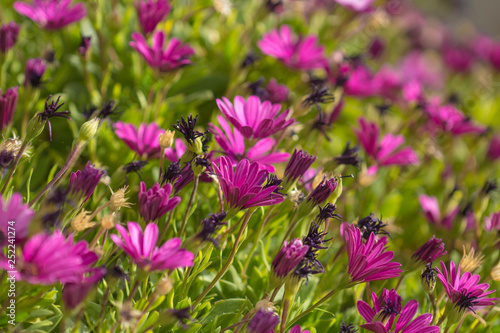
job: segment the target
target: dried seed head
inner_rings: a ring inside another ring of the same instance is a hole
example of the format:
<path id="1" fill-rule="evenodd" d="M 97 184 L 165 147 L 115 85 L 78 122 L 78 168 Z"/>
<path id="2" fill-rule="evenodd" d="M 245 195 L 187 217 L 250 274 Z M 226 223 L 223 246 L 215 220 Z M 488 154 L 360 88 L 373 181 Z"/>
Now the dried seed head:
<path id="1" fill-rule="evenodd" d="M 169 148 L 171 147 L 174 141 L 174 138 L 175 132 L 170 130 L 166 130 L 166 132 L 162 134 L 160 134 L 159 139 L 159 143 L 160 147 L 164 149 Z"/>
<path id="2" fill-rule="evenodd" d="M 127 208 L 131 207 L 131 203 L 129 203 L 127 198 L 126 197 L 128 186 L 124 186 L 117 191 L 113 193 L 110 199 L 110 205 L 109 207 L 112 212 L 115 212 L 119 210 L 124 207 Z"/>
<path id="3" fill-rule="evenodd" d="M 102 218 L 101 222 L 101 226 L 105 229 L 110 230 L 118 223 L 119 219 L 119 214 L 115 212 L 111 212 L 113 213 L 107 215 Z"/>
<path id="4" fill-rule="evenodd" d="M 500 262 L 492 269 L 491 274 L 491 276 L 494 281 L 500 281 Z"/>
<path id="5" fill-rule="evenodd" d="M 96 224 L 93 222 L 91 222 L 91 216 L 89 211 L 83 210 L 78 214 L 77 214 L 75 218 L 72 219 L 71 224 L 72 228 L 76 231 L 74 232 L 80 232 L 85 230 L 94 226 Z"/>
<path id="6" fill-rule="evenodd" d="M 471 246 L 468 254 L 465 246 L 464 244 L 463 249 L 464 253 L 462 258 L 460 262 L 461 269 L 464 271 L 472 273 L 478 268 L 479 268 L 484 261 L 484 255 L 482 255 L 481 251 L 475 252 L 475 249 Z"/>

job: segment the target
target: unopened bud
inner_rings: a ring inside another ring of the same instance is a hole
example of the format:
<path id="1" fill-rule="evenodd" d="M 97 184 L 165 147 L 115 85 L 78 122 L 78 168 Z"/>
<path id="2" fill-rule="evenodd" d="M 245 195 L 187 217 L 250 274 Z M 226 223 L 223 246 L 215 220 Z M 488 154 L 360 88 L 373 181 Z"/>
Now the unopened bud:
<path id="1" fill-rule="evenodd" d="M 98 127 L 100 122 L 98 118 L 93 119 L 86 122 L 81 126 L 78 141 L 82 142 L 86 142 L 93 138 L 97 132 Z"/>
<path id="2" fill-rule="evenodd" d="M 36 114 L 29 122 L 27 126 L 27 132 L 26 141 L 30 141 L 39 136 L 42 132 L 45 126 L 46 121 L 39 119 L 39 118 Z"/>
<path id="3" fill-rule="evenodd" d="M 203 146 L 202 139 L 200 138 L 196 138 L 192 143 L 190 142 L 188 143 L 187 148 L 189 150 L 194 153 L 194 154 L 199 155 L 203 154 Z"/>
<path id="4" fill-rule="evenodd" d="M 163 277 L 159 282 L 155 292 L 159 295 L 165 295 L 169 293 L 172 289 L 173 288 L 173 284 L 172 280 L 168 277 Z"/>

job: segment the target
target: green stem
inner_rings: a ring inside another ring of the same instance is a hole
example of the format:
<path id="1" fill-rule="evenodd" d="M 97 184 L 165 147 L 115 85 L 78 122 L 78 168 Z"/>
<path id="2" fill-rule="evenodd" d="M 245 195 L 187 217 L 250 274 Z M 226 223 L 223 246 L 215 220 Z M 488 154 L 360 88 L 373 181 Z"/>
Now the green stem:
<path id="1" fill-rule="evenodd" d="M 3 194 L 7 187 L 13 175 L 26 148 L 29 142 L 25 139 L 22 144 L 21 148 L 17 154 L 13 164 L 5 181 L 4 185 L 1 190 L 0 194 Z"/>
<path id="2" fill-rule="evenodd" d="M 283 304 L 281 319 L 280 326 L 280 333 L 284 333 L 286 325 L 287 317 L 290 304 L 290 300 L 286 298 Z"/>
<path id="3" fill-rule="evenodd" d="M 192 192 L 184 216 L 179 234 L 179 237 L 182 237 L 183 234 L 186 226 L 190 210 L 196 194 L 199 182 L 199 176 L 195 175 L 194 180 L 194 184 Z"/>

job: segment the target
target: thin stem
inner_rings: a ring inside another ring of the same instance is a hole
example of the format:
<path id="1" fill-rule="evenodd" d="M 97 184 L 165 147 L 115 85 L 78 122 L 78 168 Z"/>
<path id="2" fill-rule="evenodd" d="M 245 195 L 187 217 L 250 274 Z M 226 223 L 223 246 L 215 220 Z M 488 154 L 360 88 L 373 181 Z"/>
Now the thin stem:
<path id="1" fill-rule="evenodd" d="M 322 304 L 330 298 L 334 296 L 338 291 L 338 289 L 334 289 L 326 295 L 310 307 L 305 311 L 295 317 L 290 321 L 288 326 L 290 326 L 297 321 L 313 311 L 317 307 Z"/>
<path id="2" fill-rule="evenodd" d="M 195 194 L 196 194 L 199 182 L 199 176 L 195 175 L 194 180 L 194 184 L 192 192 L 184 216 L 179 234 L 179 237 L 182 237 L 183 234 L 187 223 L 187 221 L 192 204 L 194 200 Z"/>
<path id="3" fill-rule="evenodd" d="M 446 313 L 442 315 L 444 316 L 441 316 L 439 320 L 436 325 L 439 326 L 443 323 L 446 318 L 447 314 Z"/>
<path id="4" fill-rule="evenodd" d="M 157 238 L 161 241 L 165 235 L 167 231 L 174 212 L 175 210 L 175 208 L 171 210 L 166 221 L 165 225 L 159 238 Z"/>
<path id="5" fill-rule="evenodd" d="M 28 144 L 28 142 L 25 138 L 20 149 L 16 156 L 16 157 L 13 164 L 12 165 L 8 175 L 2 188 L 0 192 L 0 194 L 3 194 L 7 187 L 11 179 L 24 152 Z"/>
<path id="6" fill-rule="evenodd" d="M 404 279 L 404 278 L 406 274 L 402 273 L 404 274 L 401 274 L 399 278 L 396 286 L 395 289 L 397 291 L 401 284 Z"/>
<path id="7" fill-rule="evenodd" d="M 431 324 L 436 320 L 437 314 L 437 306 L 435 297 L 434 292 L 428 294 L 431 302 L 432 308 L 432 312 L 433 318 Z"/>
<path id="8" fill-rule="evenodd" d="M 238 328 L 246 323 L 250 322 L 250 319 L 246 319 L 248 320 L 243 320 L 239 322 L 229 326 L 222 330 L 221 333 L 234 328 L 238 327 Z M 239 331 L 240 330 L 236 331 L 235 332 L 235 333 Z"/>
<path id="9" fill-rule="evenodd" d="M 233 247 L 228 259 L 223 267 L 208 286 L 205 289 L 202 293 L 196 300 L 193 304 L 192 308 L 195 309 L 197 306 L 227 271 L 232 264 L 235 256 L 238 249 L 238 245 L 240 241 L 244 231 L 254 210 L 255 209 L 251 209 L 246 212 L 245 218 L 241 225 L 240 229 L 235 240 Z"/>
<path id="10" fill-rule="evenodd" d="M 280 285 L 274 289 L 274 290 L 272 294 L 270 300 L 269 298 L 270 302 L 273 302 L 278 293 L 282 286 L 282 284 Z"/>
<path id="11" fill-rule="evenodd" d="M 280 333 L 284 333 L 286 325 L 287 317 L 290 303 L 290 299 L 286 299 L 283 304 L 282 311 L 280 326 Z"/>
<path id="12" fill-rule="evenodd" d="M 101 310 L 99 318 L 99 322 L 96 333 L 97 332 L 100 332 L 101 327 L 104 316 L 104 312 L 107 301 L 109 294 L 110 291 L 109 286 L 106 289 L 106 290 L 103 297 L 103 301 L 101 306 Z"/>
<path id="13" fill-rule="evenodd" d="M 32 207 L 38 200 L 42 198 L 45 193 L 61 179 L 62 179 L 66 172 L 72 167 L 76 160 L 79 156 L 85 144 L 81 142 L 77 142 L 74 147 L 69 156 L 66 162 L 62 168 L 54 177 L 37 195 L 34 199 L 29 202 L 29 207 Z"/>

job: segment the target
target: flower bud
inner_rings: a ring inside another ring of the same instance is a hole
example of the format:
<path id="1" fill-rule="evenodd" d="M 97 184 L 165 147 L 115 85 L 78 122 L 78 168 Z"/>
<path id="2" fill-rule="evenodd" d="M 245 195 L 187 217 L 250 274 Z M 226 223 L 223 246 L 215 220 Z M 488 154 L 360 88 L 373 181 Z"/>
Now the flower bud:
<path id="1" fill-rule="evenodd" d="M 202 138 L 198 137 L 192 142 L 188 142 L 187 149 L 194 153 L 194 154 L 199 155 L 203 154 L 203 145 Z"/>
<path id="2" fill-rule="evenodd" d="M 168 277 L 163 277 L 159 282 L 155 291 L 158 295 L 165 295 L 169 293 L 172 289 L 173 288 L 173 284 L 172 280 Z"/>
<path id="3" fill-rule="evenodd" d="M 435 288 L 436 282 L 437 277 L 436 279 L 437 274 L 436 270 L 432 267 L 432 263 L 428 263 L 425 267 L 426 267 L 424 271 L 422 272 L 421 277 L 421 283 L 425 291 L 429 294 L 433 293 Z"/>
<path id="4" fill-rule="evenodd" d="M 37 115 L 35 115 L 29 122 L 27 126 L 27 130 L 26 141 L 30 141 L 39 136 L 42 132 L 45 126 L 46 122 L 46 121 L 39 119 Z"/>
<path id="5" fill-rule="evenodd" d="M 81 126 L 78 141 L 82 142 L 86 142 L 93 138 L 97 132 L 97 130 L 99 125 L 99 121 L 98 117 L 93 119 L 86 122 Z"/>

